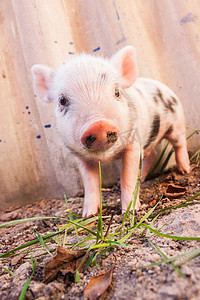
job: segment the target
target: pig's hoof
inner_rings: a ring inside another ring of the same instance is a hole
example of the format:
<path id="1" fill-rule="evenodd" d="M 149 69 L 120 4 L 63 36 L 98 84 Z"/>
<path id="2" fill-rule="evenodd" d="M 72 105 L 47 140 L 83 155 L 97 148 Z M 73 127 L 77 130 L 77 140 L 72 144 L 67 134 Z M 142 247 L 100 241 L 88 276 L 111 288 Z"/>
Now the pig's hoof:
<path id="1" fill-rule="evenodd" d="M 146 176 L 141 176 L 140 181 L 140 183 L 144 183 Z"/>
<path id="2" fill-rule="evenodd" d="M 186 161 L 180 164 L 179 162 L 178 167 L 179 171 L 183 174 L 186 173 L 190 173 L 191 169 L 189 160 L 187 161 Z"/>
<path id="3" fill-rule="evenodd" d="M 141 208 L 141 204 L 139 200 L 137 200 L 135 207 L 135 211 L 137 211 Z M 128 207 L 128 204 L 126 207 L 122 207 L 122 213 L 125 213 Z M 131 212 L 132 210 L 132 204 L 129 211 Z"/>
<path id="4" fill-rule="evenodd" d="M 182 174 L 187 173 L 189 173 L 191 169 L 190 168 L 190 164 L 189 157 L 187 151 L 185 147 L 179 147 L 175 148 L 176 159 L 178 168 L 179 170 Z"/>
<path id="5" fill-rule="evenodd" d="M 90 209 L 86 210 L 84 208 L 82 215 L 83 218 L 86 218 L 97 214 L 98 213 L 98 209 L 94 210 Z"/>
<path id="6" fill-rule="evenodd" d="M 139 200 L 137 200 L 135 208 L 135 211 L 139 211 L 140 207 L 141 209 L 141 204 Z"/>

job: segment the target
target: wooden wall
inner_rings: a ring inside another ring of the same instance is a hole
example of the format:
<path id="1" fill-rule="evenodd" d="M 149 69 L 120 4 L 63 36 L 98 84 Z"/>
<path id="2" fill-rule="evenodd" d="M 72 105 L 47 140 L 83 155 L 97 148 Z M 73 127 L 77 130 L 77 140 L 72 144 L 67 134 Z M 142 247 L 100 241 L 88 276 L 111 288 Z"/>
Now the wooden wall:
<path id="1" fill-rule="evenodd" d="M 84 51 L 98 55 L 105 55 L 109 56 L 119 49 L 128 44 L 134 45 L 137 49 L 138 61 L 141 76 L 150 77 L 162 81 L 171 87 L 178 95 L 183 102 L 186 115 L 187 125 L 200 130 L 200 1 L 196 0 L 133 0 L 36 0 L 8 0 L 0 2 L 0 126 L 0 209 L 15 205 L 20 205 L 45 198 L 63 198 L 64 192 L 69 196 L 76 195 L 81 189 L 81 183 L 78 171 L 71 158 L 61 147 L 53 129 L 52 106 L 42 103 L 34 97 L 31 80 L 30 67 L 35 63 L 47 64 L 52 67 L 56 67 L 76 53 Z M 116 180 L 117 174 L 117 167 L 113 165 L 105 171 L 105 180 L 108 184 Z M 194 151 L 200 147 L 200 135 L 196 135 L 189 141 L 189 150 Z"/>

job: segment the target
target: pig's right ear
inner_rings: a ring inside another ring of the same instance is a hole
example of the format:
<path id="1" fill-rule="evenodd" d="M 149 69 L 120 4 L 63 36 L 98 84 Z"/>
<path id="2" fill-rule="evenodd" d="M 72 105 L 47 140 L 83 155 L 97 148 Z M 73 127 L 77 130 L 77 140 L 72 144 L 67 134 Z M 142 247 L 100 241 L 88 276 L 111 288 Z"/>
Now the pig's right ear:
<path id="1" fill-rule="evenodd" d="M 133 84 L 137 77 L 137 73 L 136 55 L 136 51 L 134 47 L 130 46 L 127 46 L 117 52 L 111 59 L 111 63 L 119 70 L 122 77 L 124 81 L 124 87 L 127 88 L 128 88 Z"/>
<path id="2" fill-rule="evenodd" d="M 51 100 L 49 96 L 49 88 L 53 81 L 53 75 L 54 71 L 50 68 L 46 66 L 42 65 L 33 65 L 31 69 L 33 76 L 33 78 L 34 90 L 37 96 L 42 100 L 46 102 L 51 102 Z"/>

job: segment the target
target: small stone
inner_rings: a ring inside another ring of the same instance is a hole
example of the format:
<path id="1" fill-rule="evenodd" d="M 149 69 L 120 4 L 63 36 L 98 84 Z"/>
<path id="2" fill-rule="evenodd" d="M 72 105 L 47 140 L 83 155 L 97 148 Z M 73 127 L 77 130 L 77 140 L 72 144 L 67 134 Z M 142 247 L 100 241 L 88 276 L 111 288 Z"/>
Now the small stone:
<path id="1" fill-rule="evenodd" d="M 39 282 L 34 282 L 34 281 L 30 283 L 29 287 L 34 295 L 39 294 L 39 292 L 43 290 L 45 286 L 45 284 L 40 282 L 38 283 Z"/>
<path id="2" fill-rule="evenodd" d="M 32 265 L 28 262 L 25 263 L 19 266 L 19 268 L 17 268 L 14 272 L 15 275 L 21 277 L 22 275 L 29 274 L 30 270 L 32 269 Z"/>

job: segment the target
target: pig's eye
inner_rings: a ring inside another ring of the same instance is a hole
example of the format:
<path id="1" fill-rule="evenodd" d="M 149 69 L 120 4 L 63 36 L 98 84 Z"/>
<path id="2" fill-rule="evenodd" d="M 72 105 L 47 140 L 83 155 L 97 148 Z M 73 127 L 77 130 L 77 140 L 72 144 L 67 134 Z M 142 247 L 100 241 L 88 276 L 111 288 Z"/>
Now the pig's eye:
<path id="1" fill-rule="evenodd" d="M 115 97 L 118 98 L 120 97 L 120 92 L 118 88 L 115 88 Z"/>
<path id="2" fill-rule="evenodd" d="M 59 97 L 59 102 L 61 106 L 67 106 L 68 105 L 68 101 L 66 97 L 62 95 Z"/>

